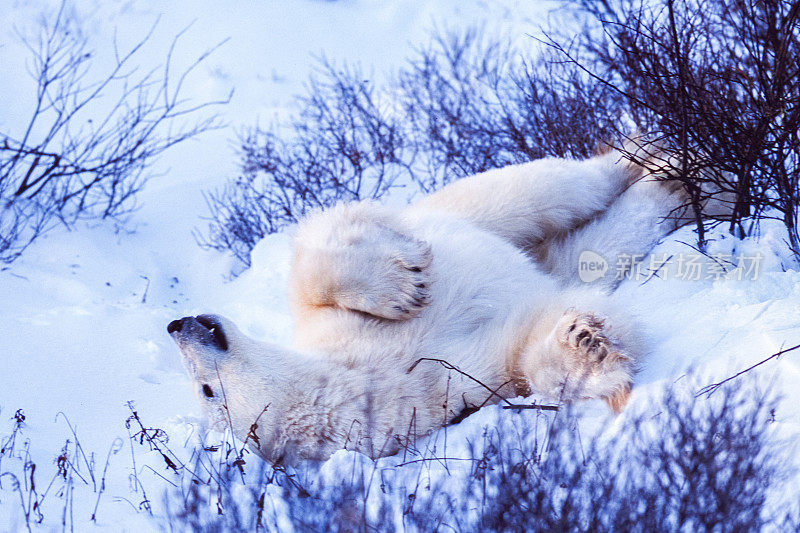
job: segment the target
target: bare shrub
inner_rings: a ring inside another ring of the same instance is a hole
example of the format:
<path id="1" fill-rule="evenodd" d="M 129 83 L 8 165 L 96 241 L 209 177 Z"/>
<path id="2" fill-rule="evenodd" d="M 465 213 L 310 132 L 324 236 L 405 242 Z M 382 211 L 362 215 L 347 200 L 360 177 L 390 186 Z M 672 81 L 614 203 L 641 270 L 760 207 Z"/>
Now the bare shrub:
<path id="1" fill-rule="evenodd" d="M 610 138 L 617 94 L 604 85 L 587 83 L 584 74 L 574 69 L 569 72 L 542 59 L 529 61 L 524 53 L 510 45 L 506 39 L 484 39 L 477 28 L 462 34 L 450 32 L 435 33 L 431 45 L 417 51 L 386 85 L 378 86 L 364 78 L 360 70 L 352 67 L 338 69 L 326 62 L 312 79 L 285 136 L 277 125 L 270 130 L 251 130 L 241 137 L 242 175 L 207 195 L 210 214 L 207 232 L 197 236 L 202 245 L 230 253 L 247 265 L 250 251 L 260 238 L 298 220 L 311 209 L 326 207 L 336 202 L 381 197 L 394 187 L 405 187 L 406 196 L 433 191 L 454 179 L 485 170 L 548 156 L 585 157 L 594 152 L 599 140 Z"/>
<path id="2" fill-rule="evenodd" d="M 589 21 L 578 37 L 551 31 L 545 51 L 512 46 L 507 39 L 486 37 L 481 29 L 434 33 L 430 44 L 418 50 L 385 86 L 376 88 L 359 76 L 328 68 L 307 90 L 289 142 L 282 142 L 278 134 L 258 132 L 243 137 L 242 176 L 208 197 L 211 213 L 208 234 L 200 239 L 206 246 L 229 251 L 246 262 L 249 251 L 258 239 L 296 220 L 308 208 L 323 207 L 340 200 L 377 197 L 390 187 L 371 186 L 366 194 L 352 186 L 354 155 L 367 164 L 385 160 L 393 164 L 392 180 L 426 193 L 462 176 L 547 156 L 587 157 L 603 142 L 627 143 L 626 157 L 643 162 L 659 177 L 679 181 L 686 190 L 701 249 L 705 243 L 705 220 L 725 220 L 736 236 L 750 235 L 761 218 L 780 218 L 787 227 L 790 247 L 800 251 L 797 217 L 800 198 L 800 92 L 797 81 L 800 77 L 800 5 L 792 0 L 714 0 L 708 3 L 691 0 L 574 0 L 574 13 Z M 368 137 L 382 141 L 354 143 L 348 136 L 361 134 L 366 124 L 379 125 L 392 135 Z M 373 105 L 380 94 L 395 105 Z M 378 174 L 369 184 L 382 184 L 387 175 Z"/>
<path id="3" fill-rule="evenodd" d="M 211 213 L 207 236 L 199 235 L 198 239 L 204 246 L 230 252 L 245 264 L 249 264 L 249 252 L 260 239 L 296 221 L 310 210 L 329 206 L 337 202 L 381 197 L 401 179 L 410 176 L 408 147 L 399 123 L 392 119 L 374 86 L 355 68 L 338 68 L 324 61 L 321 70 L 309 83 L 306 96 L 298 99 L 300 112 L 290 125 L 289 141 L 270 130 L 252 129 L 241 137 L 242 174 L 221 189 L 206 194 Z"/>
<path id="4" fill-rule="evenodd" d="M 582 73 L 554 62 L 548 54 L 538 55 L 512 45 L 507 39 L 485 37 L 481 28 L 471 28 L 462 33 L 448 32 L 434 34 L 430 45 L 419 50 L 399 73 L 398 80 L 408 127 L 407 133 L 422 154 L 426 165 L 420 184 L 424 192 L 434 190 L 455 179 L 491 169 L 551 156 L 584 158 L 593 154 L 602 140 L 608 140 L 615 129 L 613 124 L 617 93 L 602 84 L 589 84 Z"/>
<path id="5" fill-rule="evenodd" d="M 787 488 L 798 472 L 787 469 L 786 447 L 773 436 L 772 425 L 777 404 L 748 383 L 723 384 L 711 394 L 697 398 L 689 387 L 666 391 L 642 412 L 631 415 L 615 429 L 586 439 L 580 433 L 574 413 L 522 415 L 503 410 L 503 416 L 457 452 L 435 445 L 438 435 L 412 442 L 398 456 L 374 461 L 352 452 L 352 466 L 334 470 L 310 461 L 292 467 L 262 462 L 229 434 L 205 434 L 194 449 L 172 444 L 166 431 L 148 425 L 131 403 L 131 416 L 124 422 L 130 433 L 128 467 L 121 463 L 123 444 L 118 438 L 102 455 L 85 451 L 67 417 L 59 417 L 69 429 L 69 439 L 60 451 L 55 450 L 52 474 L 34 464 L 21 410 L 15 413 L 8 435 L 0 435 L 0 504 L 17 506 L 28 525 L 62 523 L 62 527 L 79 527 L 108 513 L 104 486 L 108 470 L 126 468 L 130 473 L 130 505 L 172 531 L 296 530 L 301 531 L 393 531 L 399 529 L 429 531 L 725 531 L 796 530 L 800 511 Z M 72 508 L 75 498 L 96 502 L 76 513 Z M 155 507 L 151 497 L 165 488 L 162 506 Z M 102 470 L 94 458 L 107 456 Z"/>
<path id="6" fill-rule="evenodd" d="M 173 507 L 181 499 L 172 494 L 170 528 L 214 531 L 240 528 L 289 527 L 299 531 L 393 531 L 399 528 L 424 531 L 754 531 L 797 524 L 797 509 L 782 510 L 774 504 L 792 473 L 785 470 L 782 446 L 771 437 L 770 425 L 776 404 L 751 386 L 721 387 L 714 396 L 697 400 L 690 390 L 668 390 L 654 408 L 630 418 L 611 435 L 602 433 L 582 443 L 572 414 L 560 413 L 551 419 L 545 440 L 530 437 L 536 431 L 521 418 L 513 432 L 487 426 L 482 439 L 473 440 L 465 457 L 445 457 L 429 448 L 425 451 L 408 449 L 399 465 L 384 459 L 381 464 L 354 460 L 351 472 L 323 473 L 318 464 L 308 463 L 295 469 L 266 466 L 242 485 L 234 468 L 230 478 L 211 476 L 206 482 L 191 484 L 192 495 L 185 507 Z M 211 459 L 209 465 L 225 464 Z"/>
<path id="7" fill-rule="evenodd" d="M 593 21 L 576 42 L 554 34 L 548 42 L 562 57 L 595 81 L 616 91 L 623 100 L 628 114 L 642 134 L 638 147 L 651 156 L 656 154 L 658 174 L 682 182 L 689 194 L 698 228 L 700 245 L 704 245 L 702 218 L 714 218 L 706 208 L 708 198 L 730 198 L 730 231 L 740 236 L 751 233 L 744 223 L 778 215 L 786 225 L 791 248 L 798 252 L 797 208 L 800 197 L 800 140 L 797 133 L 800 123 L 800 63 L 800 4 L 790 0 L 714 0 L 706 3 L 689 0 L 624 0 L 617 2 L 579 0 L 575 2 Z"/>
<path id="8" fill-rule="evenodd" d="M 58 11 L 43 21 L 36 39 L 23 39 L 31 55 L 29 68 L 33 81 L 34 107 L 26 124 L 18 131 L 0 131 L 0 262 L 11 263 L 36 238 L 59 223 L 69 226 L 82 218 L 118 218 L 135 207 L 135 195 L 145 183 L 150 162 L 170 147 L 216 126 L 216 117 L 207 117 L 196 122 L 190 120 L 199 110 L 221 102 L 190 103 L 183 94 L 184 82 L 214 49 L 208 50 L 182 71 L 174 72 L 172 57 L 181 35 L 175 36 L 162 68 L 140 72 L 136 64 L 156 27 L 129 49 L 121 51 L 114 42 L 114 63 L 101 72 L 79 22 L 63 2 Z"/>
<path id="9" fill-rule="evenodd" d="M 544 455 L 506 435 L 491 433 L 473 465 L 470 482 L 460 491 L 446 495 L 445 504 L 416 510 L 420 529 L 427 530 L 435 523 L 440 530 L 475 531 L 756 531 L 790 518 L 770 515 L 765 504 L 770 490 L 781 484 L 781 462 L 768 437 L 769 411 L 774 405 L 759 394 L 729 387 L 716 400 L 695 403 L 691 396 L 668 391 L 656 417 L 635 416 L 612 438 L 597 437 L 584 450 L 564 420 L 552 426 L 548 449 Z"/>
<path id="10" fill-rule="evenodd" d="M 48 518 L 51 525 L 60 522 L 62 530 L 74 530 L 76 525 L 74 507 L 76 490 L 85 496 L 94 492 L 95 504 L 91 516 L 79 517 L 82 522 L 96 521 L 102 497 L 105 491 L 106 475 L 113 456 L 119 452 L 123 444 L 121 439 L 115 439 L 107 453 L 106 460 L 101 474 L 94 454 L 85 451 L 74 427 L 64 413 L 59 412 L 55 418 L 67 426 L 70 435 L 54 456 L 52 463 L 55 467 L 52 475 L 48 477 L 47 466 L 35 463 L 32 452 L 35 448 L 25 434 L 26 416 L 20 408 L 14 413 L 10 435 L 0 435 L 0 505 L 12 505 L 17 507 L 28 531 L 32 531 L 32 527 L 43 524 Z M 4 498 L 3 494 L 11 494 L 14 498 Z"/>

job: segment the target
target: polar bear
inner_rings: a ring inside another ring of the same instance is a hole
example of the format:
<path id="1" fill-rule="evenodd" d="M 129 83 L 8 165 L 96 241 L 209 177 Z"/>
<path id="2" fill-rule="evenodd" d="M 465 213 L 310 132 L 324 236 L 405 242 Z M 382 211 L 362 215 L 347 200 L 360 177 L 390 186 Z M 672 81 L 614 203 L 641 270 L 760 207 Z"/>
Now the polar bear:
<path id="1" fill-rule="evenodd" d="M 286 347 L 249 339 L 224 317 L 209 315 L 182 318 L 168 324 L 208 419 L 219 430 L 228 427 L 265 459 L 274 462 L 326 458 L 340 448 L 356 449 L 374 457 L 395 453 L 409 437 L 426 435 L 479 407 L 511 397 L 534 394 L 557 400 L 603 398 L 617 413 L 625 406 L 636 368 L 646 349 L 634 321 L 607 296 L 618 281 L 612 271 L 589 285 L 578 279 L 578 257 L 588 249 L 615 266 L 618 254 L 643 254 L 680 223 L 676 212 L 686 203 L 681 193 L 657 181 L 642 178 L 644 171 L 612 151 L 583 161 L 550 158 L 494 170 L 461 179 L 407 207 L 394 209 L 372 202 L 342 204 L 310 216 L 299 224 L 294 240 L 290 280 L 291 307 L 296 327 L 294 346 Z"/>

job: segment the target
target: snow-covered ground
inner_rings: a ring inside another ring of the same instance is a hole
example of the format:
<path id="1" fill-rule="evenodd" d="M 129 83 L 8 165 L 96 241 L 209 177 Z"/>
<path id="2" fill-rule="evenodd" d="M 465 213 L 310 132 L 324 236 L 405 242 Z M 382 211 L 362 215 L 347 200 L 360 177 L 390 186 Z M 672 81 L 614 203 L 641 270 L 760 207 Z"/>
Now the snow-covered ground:
<path id="1" fill-rule="evenodd" d="M 67 440 L 74 451 L 76 433 L 87 460 L 77 462 L 74 492 L 49 492 L 42 507 L 44 529 L 60 529 L 68 496 L 77 530 L 85 530 L 92 516 L 107 455 L 117 442 L 123 447 L 109 456 L 108 479 L 97 510 L 97 524 L 117 530 L 141 531 L 157 527 L 140 505 L 144 487 L 158 515 L 162 493 L 168 488 L 163 462 L 141 446 L 132 446 L 125 424 L 131 401 L 146 424 L 164 429 L 173 436 L 171 447 L 180 448 L 201 425 L 199 408 L 165 325 L 173 318 L 210 311 L 230 317 L 250 336 L 287 343 L 293 333 L 286 300 L 289 239 L 283 234 L 268 237 L 253 252 L 253 267 L 231 282 L 231 259 L 197 247 L 192 232 L 206 212 L 201 190 L 219 185 L 238 171 L 234 140 L 236 130 L 291 113 L 291 100 L 314 65 L 312 55 L 322 53 L 335 60 L 357 61 L 379 78 L 401 61 L 435 24 L 450 28 L 485 22 L 521 37 L 546 22 L 548 4 L 509 0 L 420 2 L 412 0 L 273 1 L 243 0 L 224 4 L 203 0 L 101 2 L 78 0 L 73 4 L 87 21 L 87 35 L 102 56 L 117 30 L 122 41 L 140 36 L 161 16 L 148 56 L 159 62 L 172 36 L 192 22 L 177 59 L 187 61 L 210 46 L 230 37 L 190 82 L 189 95 L 200 100 L 224 97 L 234 87 L 234 98 L 218 112 L 228 126 L 172 149 L 154 166 L 154 176 L 139 198 L 140 208 L 122 230 L 109 223 L 81 224 L 71 232 L 60 227 L 34 244 L 21 259 L 0 272 L 0 447 L 11 432 L 15 410 L 22 409 L 27 419 L 15 445 L 31 454 L 40 495 L 58 470 L 56 460 Z M 800 272 L 786 245 L 780 224 L 764 223 L 759 239 L 736 240 L 719 230 L 712 233 L 711 255 L 760 257 L 756 279 L 681 279 L 676 275 L 624 281 L 616 296 L 635 310 L 654 341 L 654 351 L 642 366 L 632 404 L 642 406 L 664 385 L 680 379 L 690 368 L 711 382 L 735 373 L 782 348 L 800 344 Z M 30 108 L 31 91 L 21 90 L 25 73 L 24 54 L 12 30 L 30 31 L 42 10 L 57 7 L 51 1 L 0 0 L 0 131 L 18 129 Z M 784 396 L 776 418 L 781 435 L 796 436 L 800 430 L 800 352 L 792 352 L 759 368 L 766 382 Z M 474 435 L 499 415 L 507 424 L 533 413 L 516 414 L 489 407 L 448 431 L 451 453 L 464 448 L 465 435 Z M 10 477 L 0 478 L 0 530 L 24 528 L 25 521 Z M 654 250 L 657 258 L 693 254 L 691 230 L 685 227 Z M 586 427 L 608 421 L 606 409 L 598 402 L 584 407 Z M 353 457 L 343 452 L 330 460 L 329 469 L 352 464 Z M 21 461 L 4 460 L 0 469 L 21 471 Z M 130 476 L 135 460 L 140 486 Z M 94 483 L 86 463 L 93 464 Z"/>

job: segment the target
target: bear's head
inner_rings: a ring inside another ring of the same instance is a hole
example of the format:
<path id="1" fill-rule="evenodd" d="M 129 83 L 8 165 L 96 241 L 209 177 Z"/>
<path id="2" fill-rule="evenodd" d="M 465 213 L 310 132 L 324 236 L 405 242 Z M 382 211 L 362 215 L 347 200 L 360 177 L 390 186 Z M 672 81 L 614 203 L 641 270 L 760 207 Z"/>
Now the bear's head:
<path id="1" fill-rule="evenodd" d="M 363 453 L 390 453 L 395 439 L 389 441 L 399 416 L 413 416 L 417 404 L 399 403 L 392 409 L 371 410 L 371 397 L 410 396 L 397 389 L 407 386 L 409 377 L 404 373 L 398 373 L 391 367 L 367 370 L 331 360 L 319 353 L 299 351 L 252 339 L 241 333 L 231 321 L 217 315 L 201 315 L 173 321 L 166 328 L 179 347 L 196 395 L 211 426 L 220 431 L 230 428 L 235 436 L 263 458 L 274 463 L 292 463 L 300 459 L 323 460 L 349 443 L 356 449 L 363 445 Z M 442 417 L 437 406 L 427 416 L 438 421 Z M 389 442 L 377 451 L 372 442 Z M 417 381 L 412 390 L 423 390 Z"/>
<path id="2" fill-rule="evenodd" d="M 231 321 L 221 316 L 204 314 L 196 317 L 186 317 L 170 322 L 167 330 L 179 347 L 184 365 L 192 381 L 193 389 L 212 428 L 222 431 L 229 427 L 239 439 L 247 441 L 248 436 L 256 426 L 259 434 L 269 431 L 271 423 L 268 416 L 263 416 L 281 389 L 281 380 L 285 379 L 278 358 L 285 359 L 273 346 L 253 340 L 241 333 Z M 266 450 L 258 449 L 258 453 L 266 457 Z"/>
<path id="3" fill-rule="evenodd" d="M 222 378 L 223 374 L 227 374 L 227 367 L 232 357 L 236 357 L 235 353 L 230 353 L 232 337 L 238 337 L 238 331 L 232 323 L 223 324 L 224 318 L 213 315 L 200 315 L 196 317 L 186 317 L 170 322 L 167 328 L 168 333 L 172 336 L 181 351 L 183 363 L 193 382 L 194 391 L 200 402 L 209 421 L 213 427 L 220 429 L 227 425 L 224 409 L 225 397 L 225 383 Z"/>

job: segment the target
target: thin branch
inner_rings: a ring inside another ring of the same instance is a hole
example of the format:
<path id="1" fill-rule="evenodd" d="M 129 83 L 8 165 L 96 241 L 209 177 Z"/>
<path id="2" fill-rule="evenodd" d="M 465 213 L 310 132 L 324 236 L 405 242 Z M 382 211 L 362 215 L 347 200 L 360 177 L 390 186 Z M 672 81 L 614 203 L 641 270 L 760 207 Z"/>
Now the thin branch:
<path id="1" fill-rule="evenodd" d="M 725 384 L 738 378 L 750 371 L 774 359 L 778 358 L 786 353 L 799 349 L 800 349 L 800 345 L 797 345 L 790 348 L 782 349 L 778 352 L 739 372 L 734 375 L 719 382 L 704 387 L 695 394 L 695 398 L 704 395 L 709 396 Z"/>

